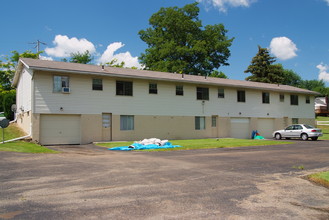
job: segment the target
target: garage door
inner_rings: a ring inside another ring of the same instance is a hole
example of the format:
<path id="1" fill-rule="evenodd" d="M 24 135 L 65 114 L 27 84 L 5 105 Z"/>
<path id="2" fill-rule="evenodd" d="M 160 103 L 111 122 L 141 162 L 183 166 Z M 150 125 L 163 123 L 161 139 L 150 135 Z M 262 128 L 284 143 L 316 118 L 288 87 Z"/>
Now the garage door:
<path id="1" fill-rule="evenodd" d="M 251 135 L 250 131 L 249 133 L 250 122 L 249 118 L 231 118 L 231 131 L 230 136 L 233 138 L 250 139 Z"/>
<path id="2" fill-rule="evenodd" d="M 270 119 L 266 118 L 268 119 L 258 119 L 257 122 L 257 130 L 261 136 L 265 137 L 266 138 L 272 138 L 272 134 L 274 130 L 274 119 Z"/>
<path id="3" fill-rule="evenodd" d="M 40 120 L 40 143 L 44 145 L 69 144 L 80 144 L 80 115 L 41 115 Z"/>

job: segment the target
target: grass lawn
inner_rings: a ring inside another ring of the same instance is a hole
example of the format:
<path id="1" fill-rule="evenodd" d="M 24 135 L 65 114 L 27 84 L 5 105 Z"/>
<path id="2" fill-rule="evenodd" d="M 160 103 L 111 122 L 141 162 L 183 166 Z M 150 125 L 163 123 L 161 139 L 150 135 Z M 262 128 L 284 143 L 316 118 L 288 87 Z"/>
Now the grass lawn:
<path id="1" fill-rule="evenodd" d="M 0 151 L 25 152 L 23 153 L 57 153 L 57 152 L 31 142 L 19 141 L 10 142 L 2 144 L 3 138 L 2 132 L 2 128 L 0 128 Z M 4 129 L 4 134 L 5 140 L 8 140 L 26 135 L 14 124 L 10 124 L 7 128 Z"/>
<path id="2" fill-rule="evenodd" d="M 20 141 L 16 141 L 14 142 L 10 142 L 2 144 L 0 144 L 0 151 L 23 152 L 21 153 L 59 153 L 56 151 L 54 151 L 37 144 L 30 142 Z"/>
<path id="3" fill-rule="evenodd" d="M 322 172 L 309 175 L 308 178 L 311 181 L 324 186 L 329 188 L 329 171 L 325 171 L 327 172 Z"/>
<path id="4" fill-rule="evenodd" d="M 288 144 L 292 144 L 293 142 L 282 141 L 266 140 L 255 140 L 223 138 L 224 139 L 201 139 L 179 140 L 175 140 L 169 141 L 174 145 L 179 145 L 183 147 L 178 148 L 174 148 L 162 149 L 150 150 L 153 151 L 161 151 L 184 150 L 198 149 L 221 148 L 241 147 L 246 146 L 260 146 L 273 145 Z M 109 148 L 121 146 L 128 146 L 132 144 L 134 142 L 111 142 L 107 143 L 99 143 L 96 145 Z"/>
<path id="5" fill-rule="evenodd" d="M 318 125 L 315 127 L 322 129 L 323 135 L 324 136 L 320 137 L 320 139 L 325 140 L 329 140 L 329 126 L 327 125 Z M 317 118 L 316 116 L 316 121 L 329 121 L 329 117 L 319 116 Z"/>

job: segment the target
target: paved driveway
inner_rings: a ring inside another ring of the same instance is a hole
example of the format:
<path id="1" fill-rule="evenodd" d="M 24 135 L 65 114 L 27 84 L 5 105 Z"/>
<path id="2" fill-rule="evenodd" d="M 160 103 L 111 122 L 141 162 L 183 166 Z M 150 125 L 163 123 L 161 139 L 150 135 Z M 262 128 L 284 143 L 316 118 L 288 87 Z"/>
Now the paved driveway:
<path id="1" fill-rule="evenodd" d="M 27 154 L 7 152 L 0 152 L 0 219 L 143 219 L 329 219 L 329 189 L 315 185 L 302 178 L 306 174 L 319 171 L 329 170 L 329 141 L 296 141 L 297 144 L 274 146 L 165 152 L 115 152 L 95 147 L 91 145 L 53 147 L 65 152 L 61 154 Z M 297 169 L 298 166 L 303 166 L 304 170 Z"/>

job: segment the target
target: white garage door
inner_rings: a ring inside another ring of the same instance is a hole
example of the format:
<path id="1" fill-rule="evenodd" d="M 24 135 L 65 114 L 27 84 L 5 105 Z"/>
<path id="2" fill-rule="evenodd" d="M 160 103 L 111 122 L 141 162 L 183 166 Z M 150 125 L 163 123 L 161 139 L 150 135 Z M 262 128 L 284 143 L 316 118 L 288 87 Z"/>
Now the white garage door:
<path id="1" fill-rule="evenodd" d="M 272 134 L 274 130 L 274 119 L 270 119 L 266 118 L 268 119 L 258 119 L 257 122 L 257 130 L 260 135 L 266 138 L 272 138 Z"/>
<path id="2" fill-rule="evenodd" d="M 69 144 L 80 144 L 80 115 L 41 115 L 40 120 L 40 143 L 44 145 Z"/>
<path id="3" fill-rule="evenodd" d="M 249 139 L 251 138 L 251 133 L 249 132 L 250 122 L 249 118 L 231 118 L 231 131 L 230 135 L 232 138 Z"/>

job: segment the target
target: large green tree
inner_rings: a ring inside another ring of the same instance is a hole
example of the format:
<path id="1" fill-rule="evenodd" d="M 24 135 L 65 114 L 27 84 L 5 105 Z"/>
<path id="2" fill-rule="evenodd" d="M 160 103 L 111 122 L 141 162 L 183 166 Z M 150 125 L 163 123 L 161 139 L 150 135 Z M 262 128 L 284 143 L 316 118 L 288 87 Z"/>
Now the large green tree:
<path id="1" fill-rule="evenodd" d="M 284 69 L 283 69 L 282 65 L 278 64 L 274 64 L 276 60 L 275 57 L 270 56 L 268 49 L 258 46 L 258 50 L 257 54 L 253 58 L 250 65 L 248 66 L 247 70 L 243 71 L 246 73 L 251 73 L 251 75 L 246 78 L 247 81 L 251 81 L 269 83 L 282 83 L 284 79 L 283 74 Z"/>
<path id="2" fill-rule="evenodd" d="M 222 24 L 208 25 L 203 27 L 201 22 L 198 17 L 199 13 L 198 3 L 195 3 L 186 5 L 182 8 L 174 7 L 162 8 L 150 17 L 149 21 L 150 27 L 145 30 L 139 31 L 140 38 L 149 46 L 139 57 L 140 61 L 147 69 L 167 72 L 171 72 L 206 75 L 223 65 L 229 65 L 227 61 L 230 54 L 229 48 L 232 44 L 233 38 L 229 39 L 226 35 L 227 31 Z"/>

